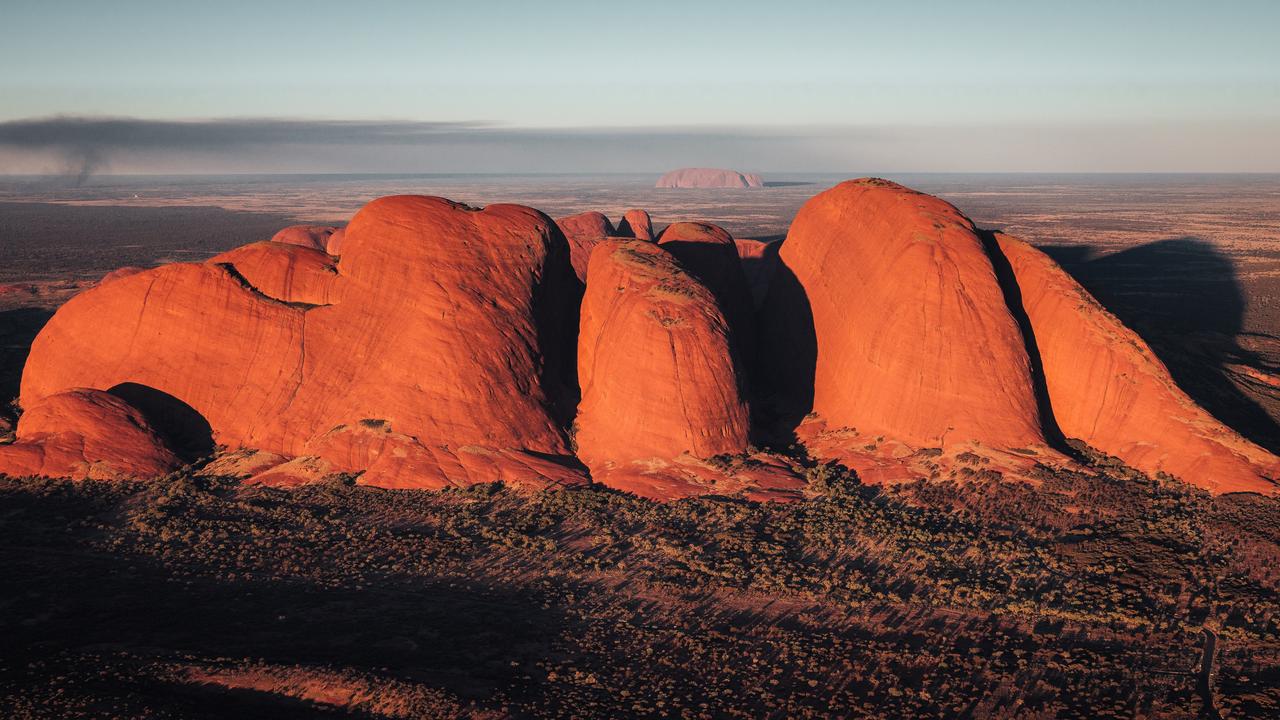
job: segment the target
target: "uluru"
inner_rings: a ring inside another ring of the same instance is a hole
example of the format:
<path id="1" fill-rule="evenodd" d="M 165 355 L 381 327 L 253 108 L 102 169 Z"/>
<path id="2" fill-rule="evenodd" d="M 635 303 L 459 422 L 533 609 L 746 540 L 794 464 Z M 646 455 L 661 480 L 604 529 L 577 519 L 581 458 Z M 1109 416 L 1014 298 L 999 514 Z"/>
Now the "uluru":
<path id="1" fill-rule="evenodd" d="M 759 188 L 765 186 L 759 174 L 741 172 L 733 170 L 710 168 L 682 168 L 665 173 L 659 178 L 654 187 L 673 189 L 730 189 Z"/>

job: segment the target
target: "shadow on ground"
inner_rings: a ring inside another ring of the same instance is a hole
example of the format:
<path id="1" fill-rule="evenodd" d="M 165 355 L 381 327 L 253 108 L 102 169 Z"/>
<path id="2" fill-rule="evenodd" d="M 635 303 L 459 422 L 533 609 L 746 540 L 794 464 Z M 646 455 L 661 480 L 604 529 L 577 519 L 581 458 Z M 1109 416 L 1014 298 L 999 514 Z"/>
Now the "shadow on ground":
<path id="1" fill-rule="evenodd" d="M 1085 246 L 1046 246 L 1041 248 L 1061 265 L 1112 313 L 1146 339 L 1180 385 L 1196 402 L 1249 439 L 1274 452 L 1280 450 L 1280 425 L 1267 411 L 1232 382 L 1229 365 L 1243 365 L 1267 369 L 1266 359 L 1241 346 L 1237 338 L 1243 331 L 1246 298 L 1233 261 L 1207 241 L 1186 237 L 1158 241 L 1102 256 Z"/>

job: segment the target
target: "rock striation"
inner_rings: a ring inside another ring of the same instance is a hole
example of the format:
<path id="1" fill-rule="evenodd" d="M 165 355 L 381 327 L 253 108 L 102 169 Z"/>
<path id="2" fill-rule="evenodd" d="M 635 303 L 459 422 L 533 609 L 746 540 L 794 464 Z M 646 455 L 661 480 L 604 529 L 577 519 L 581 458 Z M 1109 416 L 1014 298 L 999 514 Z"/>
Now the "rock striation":
<path id="1" fill-rule="evenodd" d="M 1047 255 L 1015 238 L 996 232 L 995 239 L 1016 278 L 1019 294 L 1034 334 L 1034 343 L 1042 363 L 1053 417 L 1062 432 L 1149 474 L 1164 472 L 1216 492 L 1274 492 L 1280 473 L 1280 459 L 1251 443 L 1209 415 L 1178 388 L 1165 366 L 1137 334 L 1122 324 Z"/>
<path id="2" fill-rule="evenodd" d="M 1034 477 L 1037 464 L 1071 466 L 1074 439 L 1147 473 L 1173 475 L 1213 492 L 1276 492 L 1280 459 L 1236 434 L 1193 403 L 1143 341 L 1105 310 L 1047 256 L 1014 238 L 981 230 L 948 203 L 880 179 L 843 182 L 806 202 L 782 244 L 737 240 L 711 223 L 675 222 L 654 239 L 649 214 L 630 210 L 616 229 L 600 212 L 553 220 L 517 204 L 473 208 L 440 198 L 401 195 L 372 201 L 341 230 L 303 226 L 200 262 L 118 270 L 64 304 L 36 337 L 22 376 L 19 421 L 0 426 L 0 473 L 98 479 L 151 477 L 212 454 L 200 472 L 286 488 L 341 474 L 378 487 L 437 489 L 498 481 L 527 490 L 595 482 L 660 500 L 710 494 L 783 501 L 801 498 L 810 459 L 841 461 L 871 483 L 934 477 Z M 751 439 L 798 447 L 793 457 L 755 450 Z"/>
<path id="3" fill-rule="evenodd" d="M 573 377 L 574 284 L 565 240 L 548 217 L 530 208 L 501 204 L 478 210 L 437 198 L 402 196 L 375 200 L 358 213 L 347 228 L 341 260 L 332 265 L 317 251 L 269 243 L 239 249 L 204 264 L 172 264 L 106 283 L 80 295 L 61 308 L 35 341 L 23 378 L 21 401 L 26 408 L 68 388 L 138 386 L 188 409 L 208 423 L 213 442 L 232 448 L 249 447 L 290 457 L 304 455 L 336 428 L 370 421 L 433 452 L 486 458 L 479 465 L 503 464 L 504 453 L 532 453 L 534 458 L 568 456 L 564 430 L 577 397 Z M 386 484 L 410 483 L 428 487 L 470 482 L 468 463 L 444 460 L 438 472 L 381 480 Z M 330 438 L 322 447 L 344 468 L 341 438 Z M 574 475 L 558 467 L 553 484 Z M 392 453 L 407 452 L 402 441 Z"/>
<path id="4" fill-rule="evenodd" d="M 706 168 L 683 168 L 665 173 L 655 184 L 655 188 L 755 188 L 764 187 L 760 175 L 724 169 Z"/>
<path id="5" fill-rule="evenodd" d="M 914 447 L 939 447 L 970 440 L 1009 448 L 1045 444 L 1025 344 L 983 245 L 972 223 L 950 204 L 887 181 L 871 179 L 845 182 L 812 198 L 800 209 L 780 250 L 778 273 L 786 275 L 786 283 L 773 282 L 765 319 L 766 344 L 782 355 L 772 365 L 785 375 L 781 390 L 792 411 L 814 411 L 833 428 L 848 427 L 873 436 L 886 435 Z"/>

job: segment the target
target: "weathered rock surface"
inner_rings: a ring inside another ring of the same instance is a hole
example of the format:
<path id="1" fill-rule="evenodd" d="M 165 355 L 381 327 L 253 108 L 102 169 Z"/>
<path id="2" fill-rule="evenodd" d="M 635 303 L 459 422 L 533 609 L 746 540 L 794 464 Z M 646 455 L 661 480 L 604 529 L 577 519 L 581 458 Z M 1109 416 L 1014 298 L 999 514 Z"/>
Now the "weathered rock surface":
<path id="1" fill-rule="evenodd" d="M 884 435 L 915 447 L 933 447 L 974 440 L 1005 448 L 1044 443 L 1028 358 L 1021 332 L 1005 303 L 994 269 L 971 222 L 950 204 L 887 181 L 866 179 L 845 182 L 810 199 L 799 212 L 780 251 L 779 277 L 774 278 L 764 322 L 769 336 L 761 341 L 784 356 L 773 365 L 784 373 L 782 390 L 795 410 L 806 410 L 806 392 L 812 388 L 812 408 L 832 428 L 849 427 L 872 436 Z"/>
<path id="2" fill-rule="evenodd" d="M 325 249 L 327 253 L 336 257 L 341 255 L 346 233 L 345 227 L 341 228 L 337 228 L 329 237 Z"/>
<path id="3" fill-rule="evenodd" d="M 655 238 L 651 217 L 647 211 L 640 209 L 633 209 L 627 211 L 619 222 L 616 233 L 618 237 L 633 238 L 646 241 L 651 241 Z"/>
<path id="4" fill-rule="evenodd" d="M 586 273 L 591 251 L 598 242 L 606 238 L 614 236 L 616 232 L 610 220 L 602 213 L 590 211 L 575 215 L 556 219 L 556 222 L 569 244 L 571 264 L 579 280 L 585 281 Z"/>
<path id="5" fill-rule="evenodd" d="M 671 253 L 690 274 L 711 291 L 730 326 L 732 340 L 740 358 L 754 358 L 756 338 L 754 311 L 751 295 L 734 240 L 727 231 L 713 224 L 696 222 L 677 222 L 665 228 L 657 239 L 659 246 Z"/>
<path id="6" fill-rule="evenodd" d="M 1253 491 L 1274 493 L 1280 473 L 1280 458 L 1245 440 L 1194 403 L 1174 382 L 1167 369 L 1142 339 L 1101 306 L 1080 285 L 1046 255 L 1020 240 L 998 233 L 994 237 L 1013 271 L 1041 360 L 1054 419 L 1066 437 L 1076 438 L 1147 473 L 1164 472 L 1215 492 Z"/>
<path id="7" fill-rule="evenodd" d="M 0 473 L 12 476 L 39 476 L 93 479 L 149 478 L 169 472 L 182 464 L 137 409 L 109 393 L 89 389 L 77 388 L 54 394 L 30 405 L 18 421 L 15 443 L 0 446 Z"/>
<path id="8" fill-rule="evenodd" d="M 665 173 L 655 184 L 655 188 L 754 188 L 763 187 L 763 182 L 759 174 L 745 173 L 732 170 L 711 168 L 683 168 Z"/>
<path id="9" fill-rule="evenodd" d="M 572 368 L 574 283 L 564 239 L 547 216 L 520 206 L 496 205 L 481 211 L 436 198 L 404 196 L 375 200 L 357 214 L 348 227 L 336 277 L 323 305 L 299 300 L 301 270 L 327 272 L 321 259 L 302 250 L 243 247 L 214 263 L 168 265 L 108 283 L 75 297 L 57 313 L 34 343 L 22 384 L 22 404 L 28 407 L 69 387 L 111 388 L 124 384 L 145 388 L 190 408 L 207 422 L 216 443 L 294 456 L 306 453 L 313 438 L 362 421 L 384 421 L 424 447 L 456 453 L 465 447 L 494 453 L 488 464 L 504 464 L 504 451 L 560 456 L 568 453 L 563 430 L 576 400 Z M 337 458 L 345 457 L 334 441 L 324 447 Z M 439 478 L 402 481 L 437 485 Z M 441 472 L 448 476 L 454 466 L 441 462 Z"/>
<path id="10" fill-rule="evenodd" d="M 593 250 L 581 315 L 578 366 L 582 397 L 576 428 L 577 455 L 590 468 L 595 481 L 653 497 L 673 497 L 726 491 L 727 477 L 700 459 L 744 452 L 748 445 L 749 409 L 741 391 L 741 366 L 732 351 L 728 325 L 711 292 L 687 273 L 671 255 L 657 245 L 638 241 L 605 241 Z M 734 488 L 745 491 L 746 478 L 736 478 Z"/>
<path id="11" fill-rule="evenodd" d="M 338 275 L 335 260 L 323 251 L 299 245 L 271 241 L 254 243 L 221 254 L 211 259 L 210 263 L 228 265 L 254 289 L 268 297 L 286 302 L 319 305 L 330 304 Z"/>
<path id="12" fill-rule="evenodd" d="M 325 252 L 333 233 L 339 229 L 331 226 L 308 225 L 294 225 L 280 230 L 271 238 L 271 242 L 294 245 L 313 249 Z"/>
<path id="13" fill-rule="evenodd" d="M 1032 477 L 1035 465 L 1070 466 L 1062 440 L 1074 437 L 1147 473 L 1168 473 L 1212 491 L 1276 493 L 1280 459 L 1240 437 L 1189 400 L 1149 348 L 1043 254 L 1006 235 L 982 232 L 950 204 L 883 180 L 866 179 L 842 183 L 810 200 L 799 212 L 784 244 L 737 240 L 713 224 L 681 222 L 667 227 L 655 244 L 647 212 L 630 210 L 616 231 L 599 212 L 553 221 L 532 208 L 496 204 L 481 211 L 439 198 L 400 196 L 372 201 L 343 229 L 290 228 L 292 241 L 255 242 L 203 262 L 120 269 L 64 304 L 34 341 L 23 376 L 20 401 L 25 410 L 12 434 L 0 424 L 0 473 L 104 479 L 155 476 L 225 446 L 203 472 L 284 487 L 344 476 L 379 487 L 436 489 L 497 481 L 530 490 L 597 482 L 659 500 L 711 493 L 787 501 L 800 497 L 806 472 L 799 459 L 753 450 L 748 396 L 759 400 L 756 433 L 803 445 L 809 457 L 840 461 L 871 483 L 930 477 Z"/>

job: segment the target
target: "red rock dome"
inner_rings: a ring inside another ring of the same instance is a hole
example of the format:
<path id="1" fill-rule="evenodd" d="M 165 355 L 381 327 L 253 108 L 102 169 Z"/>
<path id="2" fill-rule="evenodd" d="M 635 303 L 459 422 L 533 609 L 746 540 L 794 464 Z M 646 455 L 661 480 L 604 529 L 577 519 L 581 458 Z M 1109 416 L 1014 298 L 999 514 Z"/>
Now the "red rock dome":
<path id="1" fill-rule="evenodd" d="M 998 233 L 994 235 L 1017 280 L 1021 301 L 1034 331 L 1034 342 L 1043 365 L 1053 416 L 1062 432 L 1147 473 L 1165 472 L 1215 492 L 1274 492 L 1280 473 L 1280 458 L 1245 440 L 1194 403 L 1175 383 L 1163 364 L 1140 337 L 1103 308 L 1080 285 L 1046 255 L 1020 240 Z"/>
<path id="2" fill-rule="evenodd" d="M 18 422 L 15 443 L 0 446 L 0 473 L 12 476 L 40 476 L 91 479 L 148 478 L 169 472 L 182 464 L 139 411 L 114 395 L 95 390 L 76 388 L 48 396 L 28 406 Z"/>
<path id="3" fill-rule="evenodd" d="M 674 258 L 655 244 L 636 241 L 608 241 L 598 244 L 592 255 L 581 315 L 578 361 L 582 400 L 575 425 L 578 455 L 598 481 L 634 491 L 635 464 L 671 460 L 686 454 L 696 459 L 744 451 L 748 443 L 749 411 L 741 390 L 740 367 L 731 350 L 728 326 L 711 293 L 681 268 Z M 652 480 L 656 487 L 685 484 L 674 480 Z"/>
<path id="4" fill-rule="evenodd" d="M 615 235 L 615 230 L 610 220 L 602 213 L 591 211 L 567 217 L 559 218 L 555 221 L 569 242 L 571 264 L 579 280 L 585 280 L 587 267 L 592 249 L 601 240 Z"/>
<path id="5" fill-rule="evenodd" d="M 248 247 L 207 264 L 173 264 L 123 278 L 82 293 L 60 309 L 35 341 L 23 378 L 21 401 L 25 408 L 68 388 L 134 385 L 172 397 L 207 421 L 216 443 L 295 456 L 305 453 L 311 440 L 340 426 L 375 420 L 427 447 L 459 451 L 535 453 L 551 457 L 568 454 L 564 431 L 577 396 L 573 375 L 574 285 L 565 240 L 547 216 L 528 208 L 503 204 L 477 210 L 436 198 L 401 196 L 373 201 L 348 225 L 342 256 L 325 305 L 296 302 L 300 272 L 326 271 L 320 259 L 303 251 Z"/>
<path id="6" fill-rule="evenodd" d="M 295 245 L 325 252 L 332 235 L 338 228 L 328 226 L 310 225 L 294 225 L 280 230 L 271 238 L 271 242 Z"/>
<path id="7" fill-rule="evenodd" d="M 787 357 L 773 365 L 787 373 L 782 387 L 803 410 L 805 390 L 812 387 L 812 408 L 831 428 L 848 427 L 873 436 L 883 435 L 920 448 L 974 440 L 1007 448 L 1043 443 L 1029 361 L 1021 333 L 1007 306 L 991 262 L 971 222 L 948 203 L 883 180 L 847 181 L 812 198 L 800 209 L 781 248 L 779 272 L 788 282 L 775 278 L 764 320 L 770 336 L 761 341 Z"/>
<path id="8" fill-rule="evenodd" d="M 268 297 L 282 301 L 315 305 L 328 304 L 332 299 L 332 293 L 338 276 L 334 259 L 322 251 L 307 247 L 270 241 L 255 243 L 237 248 L 212 258 L 209 263 L 228 265 L 253 288 Z"/>
<path id="9" fill-rule="evenodd" d="M 646 211 L 639 209 L 633 209 L 627 211 L 618 225 L 616 234 L 620 237 L 633 238 L 647 241 L 651 241 L 655 238 L 650 214 Z"/>

